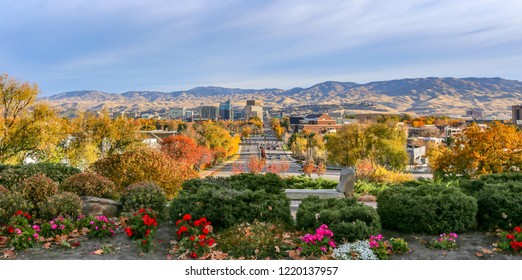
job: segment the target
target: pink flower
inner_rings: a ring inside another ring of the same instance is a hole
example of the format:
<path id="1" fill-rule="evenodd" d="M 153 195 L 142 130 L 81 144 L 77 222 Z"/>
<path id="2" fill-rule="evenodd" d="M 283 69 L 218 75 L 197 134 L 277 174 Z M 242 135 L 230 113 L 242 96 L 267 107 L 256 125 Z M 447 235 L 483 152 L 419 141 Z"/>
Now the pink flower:
<path id="1" fill-rule="evenodd" d="M 377 241 L 373 240 L 369 242 L 370 249 L 371 248 L 375 248 L 379 246 L 379 243 Z"/>
<path id="2" fill-rule="evenodd" d="M 42 229 L 37 225 L 33 225 L 32 228 L 37 232 L 38 232 Z"/>
<path id="3" fill-rule="evenodd" d="M 88 224 L 93 225 L 96 223 L 94 221 L 89 221 L 91 222 Z"/>
<path id="4" fill-rule="evenodd" d="M 327 250 L 325 246 L 323 246 L 319 249 L 322 250 L 323 252 L 327 252 Z"/>
<path id="5" fill-rule="evenodd" d="M 20 229 L 16 228 L 14 232 L 18 235 L 22 234 L 22 231 Z"/>
<path id="6" fill-rule="evenodd" d="M 38 239 L 39 235 L 36 233 L 34 234 L 33 235 L 34 239 Z"/>
<path id="7" fill-rule="evenodd" d="M 60 225 L 60 230 L 64 230 L 65 229 L 65 225 L 61 224 L 63 225 Z"/>
<path id="8" fill-rule="evenodd" d="M 52 224 L 51 229 L 54 230 L 58 227 L 57 224 Z"/>
<path id="9" fill-rule="evenodd" d="M 95 230 L 99 230 L 99 227 L 97 226 L 96 225 Z"/>
<path id="10" fill-rule="evenodd" d="M 336 248 L 336 246 L 333 240 L 330 240 L 328 243 L 328 245 L 334 248 Z"/>

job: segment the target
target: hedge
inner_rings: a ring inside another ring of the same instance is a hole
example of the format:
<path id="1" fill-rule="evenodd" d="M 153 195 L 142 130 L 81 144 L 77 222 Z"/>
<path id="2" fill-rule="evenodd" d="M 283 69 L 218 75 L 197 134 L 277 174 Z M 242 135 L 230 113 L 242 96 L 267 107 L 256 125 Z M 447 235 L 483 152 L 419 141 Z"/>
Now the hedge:
<path id="1" fill-rule="evenodd" d="M 215 178 L 195 179 L 185 182 L 177 198 L 172 200 L 169 210 L 172 220 L 177 221 L 184 214 L 190 214 L 195 218 L 205 217 L 211 222 L 215 229 L 225 228 L 245 222 L 264 221 L 273 223 L 280 222 L 287 225 L 292 225 L 293 221 L 290 212 L 289 201 L 284 192 L 284 182 L 279 176 L 272 174 L 263 175 L 249 174 L 233 175 L 228 178 Z"/>
<path id="2" fill-rule="evenodd" d="M 434 184 L 421 186 L 396 186 L 382 191 L 378 198 L 378 208 L 377 210 L 384 228 L 409 233 L 415 232 L 420 233 L 439 234 L 445 232 L 463 232 L 475 228 L 477 224 L 476 218 L 477 212 L 477 200 L 473 197 L 464 194 L 459 188 Z"/>
<path id="3" fill-rule="evenodd" d="M 320 199 L 316 196 L 311 196 L 303 200 L 296 214 L 297 222 L 297 227 L 308 232 L 314 232 L 314 230 L 323 224 L 327 224 L 334 234 L 334 240 L 339 241 L 344 240 L 349 242 L 366 239 L 371 235 L 379 233 L 381 229 L 380 219 L 375 209 L 369 206 L 359 203 L 354 198 L 338 199 L 333 198 L 329 199 Z"/>
<path id="4" fill-rule="evenodd" d="M 62 164 L 48 163 L 37 163 L 35 164 L 22 165 L 2 166 L 0 173 L 0 184 L 11 190 L 14 190 L 16 185 L 23 180 L 34 175 L 39 174 L 43 174 L 45 175 L 54 181 L 59 183 L 69 177 L 73 175 L 81 172 L 79 169 Z"/>

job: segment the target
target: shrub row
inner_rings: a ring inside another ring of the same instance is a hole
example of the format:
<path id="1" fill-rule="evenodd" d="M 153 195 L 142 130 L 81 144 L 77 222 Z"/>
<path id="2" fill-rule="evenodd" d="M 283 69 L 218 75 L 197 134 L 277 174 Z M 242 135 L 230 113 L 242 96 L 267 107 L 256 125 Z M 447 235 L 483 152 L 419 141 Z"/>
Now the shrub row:
<path id="1" fill-rule="evenodd" d="M 338 182 L 320 177 L 319 178 L 313 179 L 303 175 L 298 176 L 292 176 L 285 178 L 285 180 L 288 189 L 335 189 L 338 183 Z"/>
<path id="2" fill-rule="evenodd" d="M 466 195 L 458 188 L 435 184 L 420 186 L 407 186 L 407 185 L 391 187 L 381 192 L 378 198 L 378 208 L 377 210 L 384 228 L 396 230 L 403 232 L 421 232 L 433 234 L 439 234 L 443 232 L 461 232 L 475 228 L 477 224 L 477 200 L 473 197 Z"/>
<path id="3" fill-rule="evenodd" d="M 366 239 L 371 235 L 377 234 L 381 229 L 380 219 L 375 209 L 366 205 L 359 203 L 354 199 L 320 199 L 316 196 L 312 196 L 303 200 L 296 214 L 298 228 L 308 231 L 312 231 L 324 224 L 328 225 L 334 234 L 335 240 L 339 241 L 343 240 L 351 242 L 360 239 Z"/>
<path id="4" fill-rule="evenodd" d="M 293 222 L 290 212 L 289 200 L 284 193 L 285 182 L 278 176 L 273 174 L 262 175 L 250 174 L 241 174 L 225 178 L 215 178 L 195 179 L 185 182 L 177 198 L 171 201 L 170 214 L 173 221 L 180 219 L 181 215 L 188 213 L 195 217 L 205 217 L 212 222 L 215 229 L 222 229 L 245 222 L 263 221 L 275 223 L 279 222 L 290 226 Z"/>
<path id="5" fill-rule="evenodd" d="M 13 190 L 19 183 L 25 179 L 37 174 L 44 174 L 48 177 L 54 181 L 59 183 L 74 174 L 80 173 L 79 169 L 62 164 L 48 163 L 36 163 L 36 164 L 5 166 L 0 169 L 0 185 L 2 185 L 8 189 Z"/>

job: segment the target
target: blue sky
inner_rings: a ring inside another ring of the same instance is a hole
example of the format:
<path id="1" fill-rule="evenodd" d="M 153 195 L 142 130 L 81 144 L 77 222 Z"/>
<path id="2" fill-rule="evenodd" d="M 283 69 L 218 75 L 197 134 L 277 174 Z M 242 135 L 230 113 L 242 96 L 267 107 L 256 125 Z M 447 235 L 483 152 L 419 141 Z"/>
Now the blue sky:
<path id="1" fill-rule="evenodd" d="M 326 80 L 365 82 L 391 79 L 436 76 L 445 77 L 500 77 L 522 81 L 522 1 L 446 0 L 386 0 L 298 1 L 284 0 L 272 1 L 206 0 L 134 1 L 98 0 L 84 1 L 64 0 L 30 1 L 20 0 L 16 1 L 0 0 L 0 71 L 20 79 L 38 83 L 44 96 L 73 90 L 94 89 L 109 92 L 122 92 L 130 90 L 148 90 L 171 91 L 189 89 L 198 86 L 216 86 L 250 88 L 276 87 L 280 88 L 307 87 Z"/>

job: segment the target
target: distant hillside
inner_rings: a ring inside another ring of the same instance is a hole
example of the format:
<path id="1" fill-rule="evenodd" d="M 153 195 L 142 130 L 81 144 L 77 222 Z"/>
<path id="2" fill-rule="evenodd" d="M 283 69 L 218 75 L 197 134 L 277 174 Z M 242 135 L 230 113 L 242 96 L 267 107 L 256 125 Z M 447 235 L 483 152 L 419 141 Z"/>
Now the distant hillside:
<path id="1" fill-rule="evenodd" d="M 463 114 L 467 108 L 481 108 L 487 113 L 498 113 L 506 116 L 510 114 L 509 105 L 522 103 L 522 82 L 497 78 L 418 78 L 372 82 L 365 84 L 329 81 L 321 83 L 308 88 L 295 88 L 288 90 L 270 88 L 266 89 L 242 89 L 215 87 L 197 87 L 191 90 L 174 92 L 132 91 L 119 94 L 111 94 L 92 90 L 67 92 L 40 99 L 63 111 L 74 109 L 89 110 L 97 110 L 102 107 L 115 111 L 128 110 L 136 110 L 159 109 L 177 106 L 195 107 L 200 105 L 216 103 L 230 99 L 234 105 L 244 105 L 246 100 L 251 99 L 261 100 L 265 105 L 284 107 L 311 104 L 348 104 L 371 103 L 374 110 L 392 112 L 406 112 L 420 114 Z"/>

